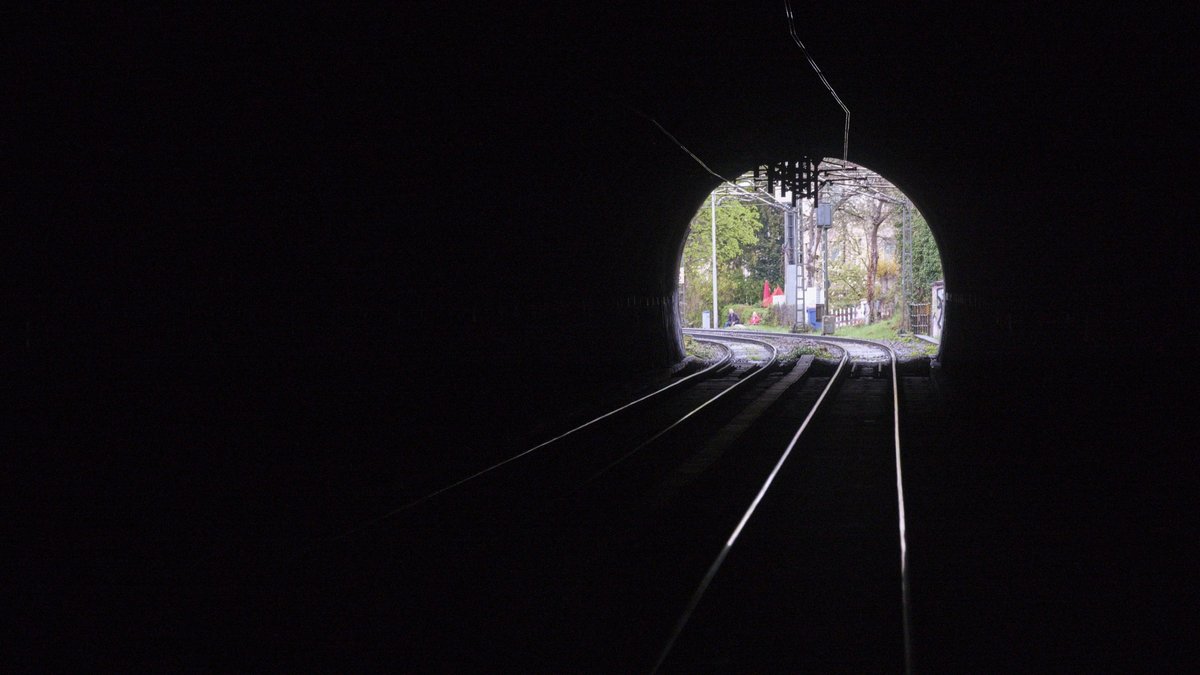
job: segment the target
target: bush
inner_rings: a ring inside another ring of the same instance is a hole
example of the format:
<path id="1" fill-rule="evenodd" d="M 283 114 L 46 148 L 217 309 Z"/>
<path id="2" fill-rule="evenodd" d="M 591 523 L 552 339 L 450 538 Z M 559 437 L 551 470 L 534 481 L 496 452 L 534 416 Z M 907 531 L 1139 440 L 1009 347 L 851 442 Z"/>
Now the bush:
<path id="1" fill-rule="evenodd" d="M 716 352 L 710 345 L 695 341 L 690 335 L 683 335 L 683 341 L 686 354 L 702 360 L 714 360 Z"/>
<path id="2" fill-rule="evenodd" d="M 759 304 L 733 304 L 726 307 L 721 318 L 721 325 L 723 325 L 729 311 L 731 310 L 738 314 L 743 324 L 749 326 L 752 312 L 757 312 L 762 319 L 761 325 L 774 326 L 780 325 L 781 312 L 779 307 L 775 306 L 768 308 L 764 308 Z"/>
<path id="3" fill-rule="evenodd" d="M 783 321 L 782 307 L 773 305 L 773 306 L 767 309 L 767 314 L 764 315 L 764 323 L 777 326 L 782 325 Z"/>

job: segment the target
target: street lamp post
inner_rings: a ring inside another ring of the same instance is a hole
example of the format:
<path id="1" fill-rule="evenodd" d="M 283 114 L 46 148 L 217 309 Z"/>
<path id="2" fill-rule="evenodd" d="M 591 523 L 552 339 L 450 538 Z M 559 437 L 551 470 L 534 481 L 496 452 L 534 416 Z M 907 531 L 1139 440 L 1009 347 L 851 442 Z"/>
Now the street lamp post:
<path id="1" fill-rule="evenodd" d="M 718 199 L 715 194 L 710 196 L 711 226 L 711 241 L 712 251 L 711 260 L 713 327 L 714 329 L 718 320 L 717 260 L 716 241 L 716 207 Z"/>
<path id="2" fill-rule="evenodd" d="M 718 197 L 714 191 L 710 196 L 711 241 L 712 295 L 713 326 L 715 329 L 718 313 L 717 253 L 716 234 L 717 230 L 716 217 L 716 209 L 720 202 L 727 198 L 750 197 L 754 198 L 756 196 L 745 191 L 735 184 L 731 184 L 738 190 L 738 194 L 725 194 Z M 786 211 L 790 210 L 780 205 L 768 202 L 768 205 Z M 761 201 L 766 201 L 760 197 L 757 197 Z"/>

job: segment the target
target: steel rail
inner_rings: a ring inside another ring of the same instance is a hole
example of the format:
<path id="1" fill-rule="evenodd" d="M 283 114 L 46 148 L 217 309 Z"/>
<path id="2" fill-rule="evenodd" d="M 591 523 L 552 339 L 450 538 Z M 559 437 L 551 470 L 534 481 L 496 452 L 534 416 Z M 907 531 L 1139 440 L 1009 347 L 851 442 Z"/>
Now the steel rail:
<path id="1" fill-rule="evenodd" d="M 699 340 L 724 349 L 725 353 L 719 360 L 696 372 L 575 427 L 550 439 L 478 471 L 381 515 L 360 522 L 356 525 L 335 535 L 324 538 L 305 548 L 302 552 L 309 552 L 348 538 L 402 514 L 493 471 L 517 461 L 598 423 L 632 409 L 684 385 L 712 375 L 729 364 L 733 359 L 733 351 L 716 340 Z"/>
<path id="2" fill-rule="evenodd" d="M 675 389 L 713 374 L 733 361 L 733 352 L 719 342 L 712 340 L 701 340 L 726 350 L 724 356 L 705 368 L 588 421 L 552 438 L 431 492 L 388 512 L 360 523 L 352 528 L 321 540 L 315 547 L 324 546 L 349 537 L 397 516 L 466 484 L 482 476 L 530 455 L 583 430 L 661 396 Z"/>
<path id="3" fill-rule="evenodd" d="M 726 350 L 724 356 L 712 364 L 694 373 L 610 411 L 539 444 L 478 471 L 381 515 L 362 521 L 350 528 L 312 543 L 293 553 L 294 557 L 311 552 L 348 538 L 395 517 L 469 482 L 564 439 L 580 431 L 662 395 L 685 384 L 714 374 L 733 360 L 733 352 L 719 342 L 712 340 L 702 340 Z"/>
<path id="4" fill-rule="evenodd" d="M 631 450 L 604 467 L 581 483 L 581 488 L 590 484 L 643 449 L 680 426 L 693 417 L 728 394 L 766 375 L 777 362 L 779 355 L 778 348 L 770 343 L 759 339 L 737 335 L 727 335 L 713 336 L 706 338 L 696 338 L 703 341 L 718 344 L 715 340 L 722 339 L 727 341 L 752 343 L 769 349 L 771 356 L 767 362 L 759 366 L 756 370 L 733 385 L 723 390 Z"/>
<path id="5" fill-rule="evenodd" d="M 905 674 L 910 675 L 913 671 L 911 629 L 910 592 L 905 511 L 902 471 L 897 357 L 895 350 L 885 343 L 862 339 L 826 336 L 805 338 L 836 347 L 840 343 L 855 343 L 868 345 L 883 351 L 889 360 L 891 373 L 894 452 L 896 476 L 901 577 L 902 624 L 905 667 Z M 651 671 L 657 673 L 665 661 L 737 539 L 806 429 L 824 403 L 828 394 L 843 377 L 844 366 L 850 361 L 849 351 L 839 347 L 843 354 L 834 373 L 764 483 L 694 592 Z M 756 332 L 755 335 L 775 335 L 786 337 L 791 335 Z M 709 333 L 691 329 L 688 333 L 709 335 Z"/>
<path id="6" fill-rule="evenodd" d="M 465 484 L 473 480 L 571 436 L 602 421 L 632 409 L 683 385 L 710 375 L 727 365 L 733 360 L 733 352 L 716 341 L 710 340 L 702 340 L 726 349 L 725 355 L 716 362 L 699 371 L 601 415 L 539 444 L 478 471 L 455 482 L 438 489 L 404 505 L 372 521 L 364 526 L 395 516 Z"/>
<path id="7" fill-rule="evenodd" d="M 830 392 L 843 376 L 844 367 L 849 360 L 849 354 L 843 350 L 843 354 L 834 373 L 787 446 L 728 538 L 721 550 L 700 581 L 653 666 L 650 673 L 657 673 L 667 658 L 695 611 L 741 533 L 755 512 L 802 436 L 822 406 Z"/>
<path id="8" fill-rule="evenodd" d="M 902 472 L 902 446 L 901 439 L 897 355 L 894 349 L 886 343 L 867 339 L 830 336 L 822 336 L 813 340 L 835 345 L 839 343 L 855 343 L 868 345 L 879 349 L 886 354 L 890 364 L 892 392 L 894 449 L 898 511 L 898 521 L 900 556 L 903 643 L 906 675 L 911 675 L 913 671 L 910 583 L 909 579 L 905 505 Z"/>

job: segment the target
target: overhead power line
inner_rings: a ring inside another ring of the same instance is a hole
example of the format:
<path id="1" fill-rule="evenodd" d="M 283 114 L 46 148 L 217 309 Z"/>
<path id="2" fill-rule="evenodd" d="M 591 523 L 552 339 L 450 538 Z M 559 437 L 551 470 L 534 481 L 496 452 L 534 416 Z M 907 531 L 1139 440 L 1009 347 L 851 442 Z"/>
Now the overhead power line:
<path id="1" fill-rule="evenodd" d="M 711 175 L 719 179 L 738 193 L 758 200 L 774 208 L 786 211 L 790 208 L 776 201 L 773 195 L 762 190 L 756 186 L 754 191 L 747 191 L 734 181 L 723 176 L 712 169 L 701 159 L 683 144 L 654 118 L 639 110 L 633 109 L 640 115 L 644 117 L 652 123 Z M 764 193 L 768 197 L 763 197 Z"/>
<path id="2" fill-rule="evenodd" d="M 840 98 L 812 57 L 796 32 L 793 13 L 790 0 L 785 0 L 785 10 L 787 17 L 791 36 L 795 42 L 799 46 L 808 62 L 844 113 L 843 161 L 848 160 L 848 141 L 850 122 L 850 111 Z"/>

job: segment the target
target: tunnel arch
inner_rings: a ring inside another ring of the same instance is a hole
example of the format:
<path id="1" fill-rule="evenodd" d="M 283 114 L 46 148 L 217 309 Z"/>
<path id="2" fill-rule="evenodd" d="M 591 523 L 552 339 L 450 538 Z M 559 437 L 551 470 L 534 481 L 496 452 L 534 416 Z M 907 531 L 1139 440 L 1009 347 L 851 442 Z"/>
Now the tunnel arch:
<path id="1" fill-rule="evenodd" d="M 180 595 L 171 579 L 214 555 L 237 567 L 243 543 L 274 529 L 246 522 L 280 504 L 282 528 L 339 512 L 324 497 L 363 495 L 359 474 L 326 468 L 397 466 L 409 488 L 456 461 L 460 470 L 486 463 L 509 432 L 563 413 L 564 404 L 626 371 L 669 367 L 680 360 L 674 269 L 689 214 L 719 182 L 655 126 L 667 129 L 717 173 L 727 176 L 771 158 L 841 156 L 843 118 L 790 39 L 780 1 L 741 3 L 532 3 L 518 11 L 500 3 L 407 2 L 377 9 L 190 10 L 32 12 L 17 46 L 16 189 L 19 203 L 1 358 L 19 403 L 14 467 L 18 518 L 18 606 L 47 607 L 48 587 L 66 594 L 32 644 L 69 659 L 200 653 L 192 635 L 221 637 L 220 618 L 246 615 L 232 603 L 214 612 L 201 597 L 226 598 L 227 583 Z M 1178 431 L 1195 397 L 1184 341 L 1195 278 L 1194 216 L 1180 201 L 1194 192 L 1195 128 L 1187 96 L 1195 81 L 1187 8 L 999 3 L 953 9 L 915 4 L 808 3 L 796 27 L 854 113 L 848 157 L 886 176 L 921 208 L 938 241 L 950 294 L 942 353 L 955 433 L 926 451 L 930 512 L 956 515 L 928 525 L 923 544 L 959 546 L 924 578 L 945 583 L 938 604 L 972 609 L 922 653 L 938 660 L 926 670 L 965 671 L 973 664 L 1154 663 L 1178 667 L 1193 612 L 1176 599 L 1193 580 L 1183 546 L 1195 537 L 1178 514 L 1194 513 L 1195 450 Z M 120 622 L 131 609 L 174 607 L 195 595 L 195 617 L 152 610 Z M 376 514 L 394 507 L 395 483 L 377 492 Z M 168 626 L 184 629 L 156 649 L 141 649 Z"/>
<path id="2" fill-rule="evenodd" d="M 774 196 L 769 195 L 766 191 L 768 187 L 766 176 L 767 172 L 766 166 L 768 162 L 754 165 L 735 174 L 731 180 L 722 177 L 712 191 L 705 195 L 701 201 L 688 217 L 687 224 L 683 227 L 677 247 L 678 253 L 677 261 L 672 269 L 677 270 L 680 277 L 680 284 L 677 288 L 681 294 L 688 283 L 699 282 L 699 277 L 689 280 L 685 278 L 689 270 L 684 269 L 684 249 L 693 229 L 700 225 L 701 215 L 700 210 L 706 210 L 709 200 L 720 197 L 721 203 L 729 199 L 735 199 L 743 203 L 753 205 L 769 204 L 782 212 L 788 208 L 790 203 L 799 203 L 805 221 L 811 217 L 812 199 L 808 197 L 789 203 L 790 193 L 776 182 Z M 840 186 L 847 185 L 852 189 L 858 184 L 857 191 L 866 196 L 871 196 L 862 190 L 881 189 L 881 194 L 876 198 L 889 201 L 889 193 L 896 193 L 891 198 L 899 197 L 905 204 L 904 208 L 910 209 L 923 220 L 934 241 L 935 254 L 943 271 L 939 286 L 943 290 L 948 286 L 944 274 L 944 260 L 939 243 L 939 237 L 936 232 L 937 226 L 929 222 L 922 210 L 909 196 L 887 177 L 860 163 L 826 157 L 815 162 L 814 167 L 818 165 L 831 172 L 825 176 L 821 183 L 821 191 L 827 200 L 834 194 L 843 194 L 847 188 Z M 893 291 L 896 304 L 906 311 L 909 302 L 920 303 L 922 298 L 930 298 L 930 289 L 914 285 L 909 290 L 908 297 L 901 300 L 905 286 L 903 266 L 903 237 L 902 232 L 904 215 L 888 214 L 885 224 L 889 226 L 891 243 L 896 247 L 888 259 L 898 266 L 901 270 L 895 283 L 902 285 Z M 689 319 L 684 324 L 699 326 L 694 316 L 690 316 L 698 311 L 716 311 L 709 308 L 715 300 L 698 303 L 702 310 L 690 306 L 698 300 L 695 296 L 689 300 Z M 809 263 L 804 275 L 797 270 L 798 276 L 806 279 L 804 284 L 813 289 L 811 275 L 819 274 L 823 277 L 825 272 L 812 268 L 820 263 Z M 674 301 L 682 320 L 684 313 L 682 298 L 677 296 Z M 720 325 L 722 312 L 713 313 L 714 325 Z M 785 279 L 787 275 L 781 270 L 771 278 Z M 786 234 L 780 234 L 782 238 L 778 243 L 781 248 L 785 246 Z M 712 298 L 712 291 L 702 291 L 700 295 Z M 711 268 L 711 263 L 706 259 L 698 264 Z M 856 181 L 855 170 L 863 170 L 861 177 Z M 810 249 L 806 254 L 820 256 L 819 252 Z M 813 236 L 807 224 L 805 237 Z M 786 252 L 780 262 L 782 266 L 789 256 Z M 849 171 L 837 170 L 840 166 L 850 167 Z M 939 322 L 939 334 L 945 322 Z M 808 258 L 805 254 L 795 251 L 803 258 Z M 798 304 L 792 311 L 800 312 Z M 908 326 L 907 316 L 903 325 Z M 743 299 L 739 304 L 748 304 Z M 794 263 L 800 265 L 799 258 Z M 885 242 L 881 239 L 880 246 Z M 760 270 L 761 274 L 768 273 Z"/>

